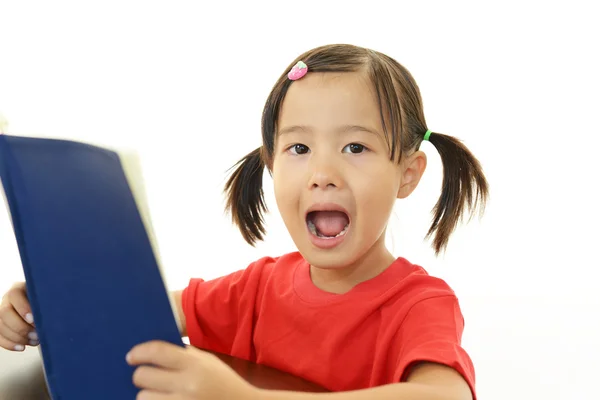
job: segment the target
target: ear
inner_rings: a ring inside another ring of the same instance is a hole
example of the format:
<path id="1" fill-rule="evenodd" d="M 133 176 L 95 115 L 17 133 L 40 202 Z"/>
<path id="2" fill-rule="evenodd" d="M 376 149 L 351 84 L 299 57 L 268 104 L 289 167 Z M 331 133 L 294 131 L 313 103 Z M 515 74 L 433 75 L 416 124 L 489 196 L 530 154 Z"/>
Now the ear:
<path id="1" fill-rule="evenodd" d="M 416 151 L 406 158 L 401 163 L 401 183 L 398 191 L 397 198 L 401 199 L 409 196 L 417 186 L 426 168 L 427 160 L 425 153 L 421 151 Z"/>

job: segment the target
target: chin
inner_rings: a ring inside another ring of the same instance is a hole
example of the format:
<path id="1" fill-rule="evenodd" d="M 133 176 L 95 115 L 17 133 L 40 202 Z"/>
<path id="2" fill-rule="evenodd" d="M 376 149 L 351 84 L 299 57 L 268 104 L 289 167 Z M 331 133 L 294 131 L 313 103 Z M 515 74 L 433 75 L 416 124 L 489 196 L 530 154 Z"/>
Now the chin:
<path id="1" fill-rule="evenodd" d="M 332 270 L 343 269 L 363 262 L 369 260 L 373 261 L 381 258 L 380 256 L 387 252 L 385 245 L 381 246 L 379 244 L 384 243 L 384 237 L 383 233 L 378 239 L 370 240 L 363 236 L 357 236 L 355 232 L 349 232 L 344 241 L 335 247 L 329 248 L 322 248 L 316 245 L 305 237 L 300 240 L 295 240 L 296 245 L 300 253 L 307 262 L 312 266 L 316 268 Z M 365 245 L 365 243 L 373 243 L 370 245 Z M 360 247 L 358 243 L 364 244 Z"/>
<path id="2" fill-rule="evenodd" d="M 357 261 L 357 255 L 341 249 L 329 250 L 324 250 L 315 248 L 309 244 L 308 246 L 302 246 L 299 250 L 302 255 L 311 266 L 322 269 L 342 269 L 352 264 Z"/>

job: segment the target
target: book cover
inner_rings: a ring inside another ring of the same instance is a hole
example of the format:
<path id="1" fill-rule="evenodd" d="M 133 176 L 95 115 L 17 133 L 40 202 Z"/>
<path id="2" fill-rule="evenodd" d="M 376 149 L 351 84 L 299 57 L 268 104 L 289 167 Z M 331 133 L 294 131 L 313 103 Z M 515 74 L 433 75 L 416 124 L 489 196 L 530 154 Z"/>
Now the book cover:
<path id="1" fill-rule="evenodd" d="M 52 399 L 133 399 L 138 391 L 132 383 L 133 368 L 125 363 L 125 355 L 134 345 L 150 340 L 163 340 L 183 346 L 172 302 L 165 287 L 143 186 L 139 161 L 133 152 L 125 153 L 103 147 L 67 140 L 0 135 L 0 177 L 19 250 L 29 298 L 39 338 L 45 374 Z"/>

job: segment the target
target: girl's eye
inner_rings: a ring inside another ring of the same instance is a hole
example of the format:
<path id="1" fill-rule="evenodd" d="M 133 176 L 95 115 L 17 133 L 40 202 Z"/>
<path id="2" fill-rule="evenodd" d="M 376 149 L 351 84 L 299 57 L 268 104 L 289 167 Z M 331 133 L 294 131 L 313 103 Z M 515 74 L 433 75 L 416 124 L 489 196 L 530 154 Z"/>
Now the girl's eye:
<path id="1" fill-rule="evenodd" d="M 296 144 L 292 146 L 288 150 L 292 152 L 292 154 L 300 155 L 308 153 L 309 149 L 308 147 L 302 144 Z"/>
<path id="2" fill-rule="evenodd" d="M 344 148 L 343 152 L 349 152 L 354 154 L 358 154 L 368 149 L 366 147 L 360 144 L 355 143 L 351 143 Z"/>

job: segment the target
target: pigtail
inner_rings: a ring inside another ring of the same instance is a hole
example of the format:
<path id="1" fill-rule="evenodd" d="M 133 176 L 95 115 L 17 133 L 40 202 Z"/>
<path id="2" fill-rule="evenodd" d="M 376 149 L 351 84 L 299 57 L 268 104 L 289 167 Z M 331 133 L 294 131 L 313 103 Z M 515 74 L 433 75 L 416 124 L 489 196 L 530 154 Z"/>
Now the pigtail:
<path id="1" fill-rule="evenodd" d="M 243 237 L 250 245 L 254 245 L 258 241 L 263 240 L 263 236 L 266 232 L 264 224 L 263 213 L 267 211 L 262 184 L 264 167 L 265 167 L 261 152 L 261 148 L 259 147 L 238 161 L 231 169 L 235 168 L 228 180 L 224 189 L 227 198 L 225 210 L 231 213 L 233 223 L 238 226 Z"/>
<path id="2" fill-rule="evenodd" d="M 435 146 L 440 155 L 443 167 L 443 179 L 441 195 L 432 211 L 434 215 L 432 224 L 426 236 L 428 238 L 434 235 L 433 245 L 436 255 L 446 248 L 450 236 L 467 210 L 471 219 L 478 205 L 482 214 L 488 198 L 488 183 L 483 173 L 480 163 L 461 141 L 451 136 L 432 132 L 428 140 Z"/>

